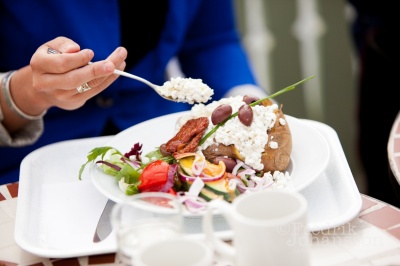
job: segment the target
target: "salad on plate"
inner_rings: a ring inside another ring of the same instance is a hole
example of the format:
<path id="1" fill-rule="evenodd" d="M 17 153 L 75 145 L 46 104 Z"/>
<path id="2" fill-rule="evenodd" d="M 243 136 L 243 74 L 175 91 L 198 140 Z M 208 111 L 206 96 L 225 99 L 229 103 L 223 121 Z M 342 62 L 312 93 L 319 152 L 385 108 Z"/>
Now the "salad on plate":
<path id="1" fill-rule="evenodd" d="M 230 202 L 243 193 L 267 189 L 292 189 L 290 174 L 287 170 L 289 164 L 292 145 L 290 128 L 280 107 L 269 99 L 293 89 L 298 85 L 314 77 L 309 77 L 263 99 L 259 99 L 249 95 L 226 98 L 206 104 L 197 104 L 192 107 L 191 111 L 179 118 L 175 126 L 176 134 L 165 143 L 160 143 L 158 147 L 143 155 L 141 142 L 134 143 L 129 151 L 121 151 L 111 146 L 97 147 L 90 151 L 87 157 L 87 162 L 82 165 L 79 172 L 79 180 L 85 168 L 89 163 L 94 164 L 106 174 L 115 179 L 115 183 L 125 195 L 157 191 L 169 193 L 176 195 L 190 212 L 195 213 L 205 209 L 208 201 L 220 198 Z"/>

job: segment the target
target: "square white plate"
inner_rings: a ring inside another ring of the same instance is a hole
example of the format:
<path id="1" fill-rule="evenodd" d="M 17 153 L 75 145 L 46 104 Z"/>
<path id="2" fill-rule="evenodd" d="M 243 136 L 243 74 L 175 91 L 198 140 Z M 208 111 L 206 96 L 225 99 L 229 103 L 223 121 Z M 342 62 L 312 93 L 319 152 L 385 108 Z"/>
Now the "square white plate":
<path id="1" fill-rule="evenodd" d="M 83 180 L 78 180 L 78 173 L 81 166 L 86 160 L 86 156 L 91 149 L 103 145 L 112 137 L 101 137 L 66 141 L 52 144 L 36 150 L 25 157 L 21 164 L 17 210 L 14 235 L 16 243 L 23 249 L 38 256 L 56 258 L 63 258 L 110 253 L 116 251 L 115 235 L 111 233 L 106 239 L 98 243 L 92 242 L 94 232 L 99 218 L 108 199 L 94 187 L 87 170 L 83 174 Z M 355 183 L 336 132 L 330 126 L 314 121 L 304 120 L 322 133 L 330 145 L 330 160 L 325 172 L 310 185 L 300 191 L 306 198 L 309 204 L 309 228 L 314 231 L 327 229 L 342 225 L 351 220 L 358 215 L 361 207 L 361 197 Z M 200 219 L 196 219 L 198 225 L 190 223 L 190 228 L 186 228 L 189 237 L 201 237 Z"/>

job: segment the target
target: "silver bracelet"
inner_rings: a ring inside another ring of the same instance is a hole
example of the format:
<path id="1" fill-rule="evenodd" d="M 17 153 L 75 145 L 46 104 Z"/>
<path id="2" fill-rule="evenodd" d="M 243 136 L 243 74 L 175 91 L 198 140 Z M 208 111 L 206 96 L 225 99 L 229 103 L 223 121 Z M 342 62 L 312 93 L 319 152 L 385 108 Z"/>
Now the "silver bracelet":
<path id="1" fill-rule="evenodd" d="M 34 116 L 28 115 L 18 108 L 13 100 L 11 95 L 9 86 L 11 78 L 15 73 L 17 71 L 10 71 L 5 74 L 5 75 L 2 80 L 1 85 L 3 94 L 6 102 L 10 108 L 12 110 L 22 118 L 29 120 L 37 120 L 43 118 L 47 111 L 46 110 L 42 113 L 40 115 Z"/>

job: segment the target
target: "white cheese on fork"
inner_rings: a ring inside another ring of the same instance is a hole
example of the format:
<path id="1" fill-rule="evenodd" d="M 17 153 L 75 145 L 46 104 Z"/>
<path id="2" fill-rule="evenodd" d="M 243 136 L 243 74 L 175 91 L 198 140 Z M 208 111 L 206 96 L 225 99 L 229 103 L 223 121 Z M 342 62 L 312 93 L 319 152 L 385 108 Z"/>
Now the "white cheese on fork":
<path id="1" fill-rule="evenodd" d="M 177 77 L 165 82 L 162 86 L 158 88 L 159 93 L 165 96 L 173 99 L 179 102 L 186 102 L 190 104 L 194 104 L 195 102 L 200 103 L 204 103 L 211 99 L 211 97 L 215 92 L 207 85 L 202 82 L 202 79 L 197 79 Z"/>

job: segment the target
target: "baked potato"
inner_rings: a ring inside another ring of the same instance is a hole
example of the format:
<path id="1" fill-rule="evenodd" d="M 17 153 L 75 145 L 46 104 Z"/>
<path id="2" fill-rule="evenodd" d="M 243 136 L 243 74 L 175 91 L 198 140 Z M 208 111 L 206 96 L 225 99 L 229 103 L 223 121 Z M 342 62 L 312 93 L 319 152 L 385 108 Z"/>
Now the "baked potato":
<path id="1" fill-rule="evenodd" d="M 292 138 L 289 126 L 281 109 L 278 109 L 275 113 L 277 117 L 273 128 L 268 131 L 268 135 L 269 141 L 264 147 L 264 151 L 261 157 L 262 163 L 264 166 L 263 170 L 266 172 L 269 171 L 278 171 L 283 172 L 288 166 L 290 162 L 290 157 L 292 149 Z M 278 143 L 276 148 L 271 145 L 269 145 L 274 142 Z"/>
<path id="2" fill-rule="evenodd" d="M 246 119 L 240 118 L 240 107 L 245 105 L 250 106 L 244 100 L 246 96 L 241 98 L 236 97 L 230 100 L 224 99 L 210 104 L 206 106 L 202 106 L 200 111 L 192 109 L 191 115 L 183 118 L 177 123 L 178 133 L 160 149 L 165 155 L 187 152 L 201 152 L 208 161 L 217 164 L 222 159 L 227 165 L 227 171 L 233 167 L 229 167 L 229 159 L 235 162 L 238 159 L 244 162 L 259 172 L 272 172 L 277 171 L 284 172 L 290 163 L 290 158 L 292 147 L 292 139 L 290 129 L 282 109 L 268 99 L 263 101 L 258 105 L 252 107 L 249 124 L 249 115 L 247 114 Z M 228 104 L 233 105 L 233 110 L 239 110 L 237 117 L 230 117 L 226 123 L 220 122 L 225 120 L 230 114 L 226 112 L 220 112 L 227 117 L 222 119 L 213 117 L 214 112 L 220 107 Z M 200 135 L 204 138 L 205 134 L 217 126 L 220 126 L 204 145 L 200 143 Z M 176 146 L 178 136 L 185 136 L 180 141 L 179 147 Z M 257 157 L 250 156 L 249 152 L 257 153 Z M 213 120 L 220 121 L 218 125 L 214 125 Z M 264 134 L 257 132 L 263 127 Z M 236 134 L 236 140 L 226 140 L 228 137 L 233 139 Z M 208 124 L 203 118 L 208 117 Z M 225 130 L 220 134 L 224 137 L 219 137 L 218 133 Z M 257 121 L 261 119 L 269 121 Z M 258 125 L 264 123 L 264 127 Z"/>

